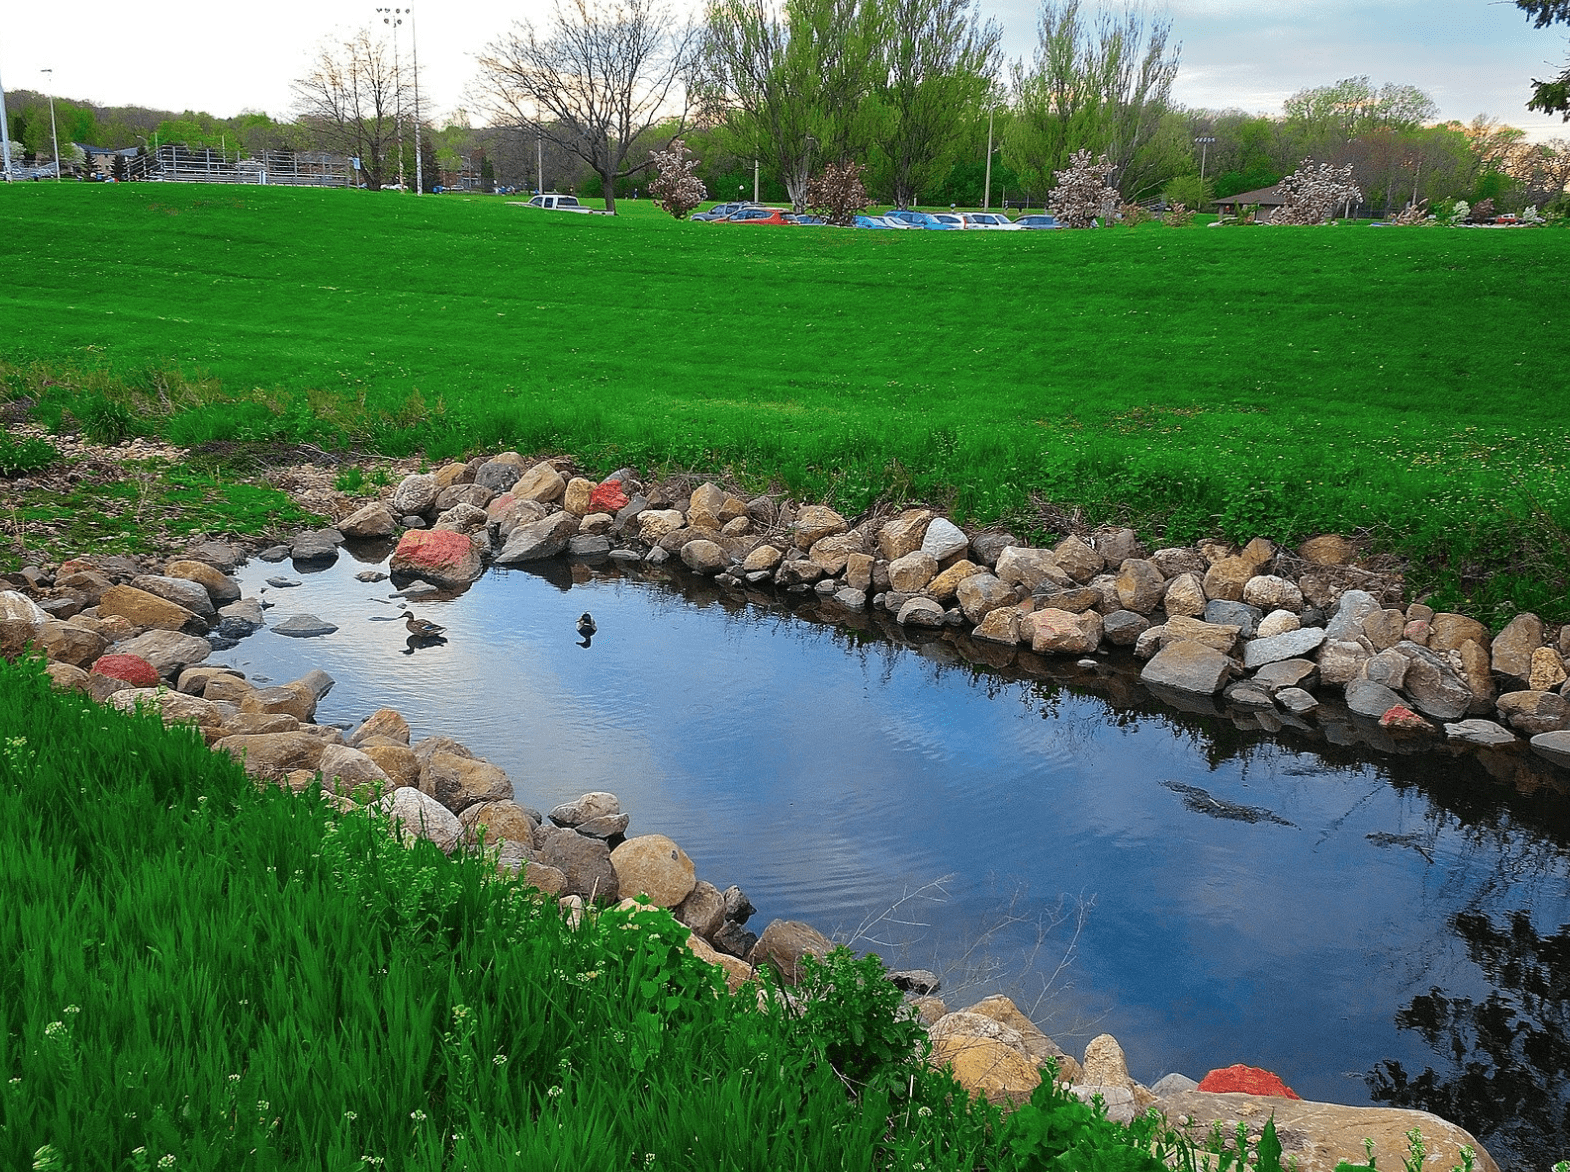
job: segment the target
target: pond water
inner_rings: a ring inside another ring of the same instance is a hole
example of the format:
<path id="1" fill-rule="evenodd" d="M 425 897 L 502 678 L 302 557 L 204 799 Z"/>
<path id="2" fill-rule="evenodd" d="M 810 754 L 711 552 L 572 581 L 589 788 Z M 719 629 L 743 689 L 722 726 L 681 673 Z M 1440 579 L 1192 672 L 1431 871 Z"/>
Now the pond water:
<path id="1" fill-rule="evenodd" d="M 372 562 L 346 556 L 324 571 L 252 562 L 239 572 L 248 596 L 279 574 L 302 585 L 266 589 L 270 622 L 305 611 L 340 625 L 335 635 L 298 641 L 262 631 L 213 659 L 278 683 L 320 666 L 337 680 L 316 719 L 353 725 L 383 704 L 402 711 L 417 737 L 446 733 L 509 772 L 520 803 L 544 810 L 592 789 L 617 793 L 636 833 L 667 833 L 714 885 L 740 884 L 759 909 L 754 931 L 775 917 L 804 920 L 895 962 L 943 972 L 951 1009 L 998 990 L 1009 994 L 1071 1053 L 1100 1031 L 1115 1034 L 1140 1082 L 1244 1062 L 1272 1069 L 1305 1098 L 1429 1108 L 1475 1131 L 1504 1167 L 1543 1169 L 1569 1154 L 1570 800 L 1552 791 L 1524 794 L 1495 781 L 1471 758 L 1432 753 L 1395 757 L 1238 729 L 1226 718 L 1169 709 L 1133 684 L 1131 660 L 1088 671 L 1065 662 L 1035 676 L 965 663 L 949 639 L 910 645 L 883 639 L 864 615 L 855 631 L 674 573 L 554 563 L 542 571 L 492 570 L 465 593 L 412 608 L 448 628 L 448 643 L 411 649 L 389 584 L 354 580 Z M 587 609 L 599 625 L 590 647 L 580 647 L 573 622 Z"/>

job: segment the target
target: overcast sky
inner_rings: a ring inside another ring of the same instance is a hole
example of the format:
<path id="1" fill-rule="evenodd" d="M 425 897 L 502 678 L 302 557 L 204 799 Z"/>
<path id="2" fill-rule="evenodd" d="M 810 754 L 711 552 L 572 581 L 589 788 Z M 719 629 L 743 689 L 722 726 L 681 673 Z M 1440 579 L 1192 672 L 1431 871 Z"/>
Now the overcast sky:
<path id="1" fill-rule="evenodd" d="M 1186 105 L 1279 113 L 1282 100 L 1299 89 L 1366 73 L 1375 81 L 1418 85 L 1436 97 L 1443 117 L 1467 120 L 1482 112 L 1527 130 L 1533 139 L 1570 135 L 1570 125 L 1524 110 L 1529 78 L 1557 75 L 1568 51 L 1564 29 L 1537 31 L 1509 0 L 1174 0 L 1155 11 L 1169 13 L 1183 56 L 1175 96 Z M 78 0 L 61 9 L 49 4 L 7 4 L 0 12 L 0 81 L 9 89 L 45 89 L 52 66 L 55 92 L 107 104 L 202 110 L 224 117 L 252 108 L 287 116 L 291 102 L 290 80 L 303 72 L 312 47 L 331 35 L 380 20 L 374 5 L 325 0 L 276 0 L 266 5 L 213 4 L 210 0 L 151 0 L 141 3 Z M 449 0 L 417 9 L 423 102 L 445 114 L 461 104 L 477 52 L 515 19 L 543 16 L 552 0 Z M 1034 43 L 1037 0 L 984 0 L 983 11 L 1001 21 L 1008 55 L 1029 57 Z"/>

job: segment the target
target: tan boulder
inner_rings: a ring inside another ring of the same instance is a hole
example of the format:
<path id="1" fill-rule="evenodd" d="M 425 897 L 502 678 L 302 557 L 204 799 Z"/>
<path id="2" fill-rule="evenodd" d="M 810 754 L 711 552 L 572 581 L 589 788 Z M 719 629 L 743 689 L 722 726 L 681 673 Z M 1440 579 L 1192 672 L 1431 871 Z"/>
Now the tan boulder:
<path id="1" fill-rule="evenodd" d="M 475 470 L 464 462 L 451 462 L 442 466 L 432 473 L 439 492 L 455 485 L 474 482 Z"/>
<path id="2" fill-rule="evenodd" d="M 98 633 L 70 623 L 52 619 L 44 622 L 36 634 L 35 642 L 50 660 L 85 669 L 97 660 L 109 646 L 109 641 Z"/>
<path id="3" fill-rule="evenodd" d="M 780 550 L 771 545 L 764 544 L 756 547 L 746 557 L 742 563 L 741 568 L 744 573 L 767 572 L 774 570 L 779 564 L 783 556 Z"/>
<path id="4" fill-rule="evenodd" d="M 593 511 L 590 502 L 596 483 L 581 477 L 574 477 L 566 483 L 563 499 L 563 509 L 581 518 L 586 516 Z"/>
<path id="5" fill-rule="evenodd" d="M 492 500 L 487 507 L 487 523 L 495 527 L 498 535 L 504 542 L 515 530 L 541 520 L 547 516 L 547 507 L 538 501 L 521 499 L 509 494 L 505 494 Z"/>
<path id="6" fill-rule="evenodd" d="M 1169 616 L 1182 616 L 1198 618 L 1204 614 L 1207 602 L 1200 575 L 1194 572 L 1185 572 L 1176 577 L 1168 584 L 1163 603 L 1163 608 Z"/>
<path id="7" fill-rule="evenodd" d="M 1095 611 L 1078 614 L 1051 607 L 1033 613 L 1031 647 L 1038 654 L 1085 654 L 1097 651 L 1103 634 L 1103 619 Z"/>
<path id="8" fill-rule="evenodd" d="M 675 908 L 693 891 L 696 883 L 695 867 L 692 861 L 674 841 L 663 835 L 654 834 L 628 838 L 611 851 L 611 864 L 616 873 L 620 892 L 645 896 L 658 907 Z"/>
<path id="9" fill-rule="evenodd" d="M 154 688 L 136 688 L 117 692 L 108 699 L 109 706 L 128 712 L 134 711 L 138 708 L 159 713 L 164 724 L 170 727 L 180 724 L 196 725 L 205 735 L 211 732 L 210 740 L 215 741 L 222 737 L 223 723 L 222 714 L 216 705 L 206 700 L 162 687 Z"/>
<path id="10" fill-rule="evenodd" d="M 190 559 L 176 559 L 167 564 L 164 572 L 166 577 L 194 581 L 205 589 L 215 606 L 222 606 L 238 600 L 241 596 L 241 590 L 237 581 L 206 562 Z M 354 536 L 344 530 L 346 536 Z"/>
<path id="11" fill-rule="evenodd" d="M 256 734 L 241 734 L 226 736 L 216 742 L 214 748 L 228 753 L 243 765 L 250 776 L 273 780 L 281 780 L 292 771 L 301 770 L 315 771 L 327 744 L 321 739 L 301 731 Z"/>
<path id="12" fill-rule="evenodd" d="M 1363 633 L 1373 646 L 1376 652 L 1392 648 L 1404 638 L 1405 634 L 1406 621 L 1404 612 L 1396 609 L 1384 609 L 1369 614 L 1363 621 Z"/>
<path id="13" fill-rule="evenodd" d="M 808 553 L 809 559 L 822 568 L 826 576 L 839 576 L 844 569 L 851 555 L 865 552 L 861 534 L 855 531 L 848 532 L 824 538 L 814 543 Z"/>
<path id="14" fill-rule="evenodd" d="M 231 712 L 225 717 L 224 726 L 227 735 L 255 735 L 267 733 L 296 731 L 302 727 L 297 719 L 285 713 L 274 714 L 260 713 Z"/>
<path id="15" fill-rule="evenodd" d="M 447 752 L 436 752 L 427 760 L 422 768 L 418 785 L 420 791 L 434 798 L 455 814 L 479 802 L 509 799 L 513 796 L 512 783 L 503 770 L 487 762 Z"/>
<path id="16" fill-rule="evenodd" d="M 1041 1083 L 1040 1070 L 1028 1051 L 1019 1032 L 989 1016 L 960 1011 L 945 1015 L 929 1029 L 932 1045 L 929 1061 L 937 1068 L 950 1068 L 955 1080 L 972 1093 L 981 1095 L 994 1104 L 1013 1104 L 1026 1101 Z"/>
<path id="17" fill-rule="evenodd" d="M 1221 558 L 1209 567 L 1203 578 L 1203 590 L 1210 600 L 1242 601 L 1244 589 L 1250 579 L 1255 576 L 1256 562 L 1241 556 Z"/>
<path id="18" fill-rule="evenodd" d="M 1121 563 L 1115 578 L 1115 590 L 1121 607 L 1142 615 L 1149 615 L 1163 599 L 1165 580 L 1159 569 L 1149 560 L 1130 558 Z"/>
<path id="19" fill-rule="evenodd" d="M 860 552 L 852 552 L 847 558 L 844 572 L 847 585 L 852 589 L 864 591 L 871 590 L 875 561 L 871 554 Z"/>
<path id="20" fill-rule="evenodd" d="M 795 987 L 806 976 L 801 957 L 809 954 L 818 958 L 826 957 L 833 948 L 832 942 L 811 926 L 801 922 L 776 919 L 769 924 L 746 958 L 755 968 L 767 963 L 775 968 L 784 984 Z"/>
<path id="21" fill-rule="evenodd" d="M 1013 590 L 991 574 L 985 571 L 965 577 L 956 588 L 956 599 L 967 620 L 974 624 L 980 624 L 988 615 L 1001 608 L 1010 607 L 1015 601 Z"/>
<path id="22" fill-rule="evenodd" d="M 516 801 L 504 799 L 472 804 L 459 813 L 459 820 L 464 828 L 464 842 L 472 844 L 480 842 L 482 830 L 485 844 L 492 847 L 500 839 L 523 844 L 532 850 L 536 844 L 535 824 Z"/>
<path id="23" fill-rule="evenodd" d="M 795 542 L 798 548 L 807 550 L 824 538 L 845 533 L 849 528 L 848 522 L 834 510 L 825 506 L 810 505 L 802 508 L 795 522 Z"/>
<path id="24" fill-rule="evenodd" d="M 1487 627 L 1476 620 L 1462 615 L 1442 612 L 1436 614 L 1430 622 L 1431 630 L 1428 645 L 1431 650 L 1444 651 L 1458 648 L 1468 640 L 1474 640 L 1486 650 L 1491 647 L 1491 638 Z"/>
<path id="25" fill-rule="evenodd" d="M 968 578 L 987 572 L 984 566 L 979 566 L 966 559 L 962 559 L 932 578 L 923 591 L 941 603 L 948 603 L 955 599 L 960 584 Z"/>
<path id="26" fill-rule="evenodd" d="M 1292 582 L 1278 575 L 1256 575 L 1244 584 L 1242 599 L 1245 603 L 1267 612 L 1280 609 L 1296 612 L 1303 610 L 1303 596 L 1299 588 Z"/>
<path id="27" fill-rule="evenodd" d="M 385 792 L 397 787 L 392 780 L 368 754 L 346 745 L 329 744 L 324 749 L 317 766 L 324 780 L 324 788 L 340 794 L 348 794 L 358 791 L 368 793 L 372 791 Z"/>
<path id="28" fill-rule="evenodd" d="M 251 690 L 238 700 L 242 712 L 265 713 L 286 713 L 293 716 L 303 724 L 312 721 L 316 712 L 317 698 L 313 690 L 296 682 L 282 686 Z M 211 700 L 217 698 L 227 699 L 227 696 L 215 697 L 210 693 L 219 678 L 215 677 L 204 690 L 204 698 Z"/>
<path id="29" fill-rule="evenodd" d="M 609 532 L 614 523 L 614 518 L 610 513 L 589 513 L 583 517 L 579 525 L 579 534 L 595 536 L 603 535 Z"/>
<path id="30" fill-rule="evenodd" d="M 1018 606 L 1008 605 L 992 610 L 978 623 L 972 632 L 972 638 L 1011 645 L 1021 642 L 1021 618 L 1024 613 Z"/>
<path id="31" fill-rule="evenodd" d="M 389 778 L 395 787 L 418 786 L 421 769 L 421 764 L 411 749 L 404 745 L 383 743 L 362 743 L 355 746 L 374 762 Z"/>
<path id="32" fill-rule="evenodd" d="M 695 931 L 689 933 L 685 943 L 687 948 L 705 962 L 722 970 L 729 990 L 734 993 L 755 976 L 753 966 L 744 960 L 718 951 Z"/>
<path id="33" fill-rule="evenodd" d="M 1187 616 L 1171 616 L 1165 625 L 1160 641 L 1163 647 L 1179 642 L 1198 643 L 1229 655 L 1235 648 L 1240 628 L 1234 625 L 1209 623 Z"/>
<path id="34" fill-rule="evenodd" d="M 1062 589 L 1072 587 L 1075 579 L 1058 564 L 1050 551 L 1020 546 L 1009 546 L 1000 553 L 993 572 L 1000 580 L 1009 585 L 1023 585 L 1027 590 L 1034 591 L 1048 583 Z"/>
<path id="35" fill-rule="evenodd" d="M 725 898 L 723 893 L 706 881 L 698 880 L 685 898 L 671 910 L 678 921 L 703 937 L 711 937 L 723 927 L 725 920 Z"/>
<path id="36" fill-rule="evenodd" d="M 540 462 L 523 474 L 512 486 L 509 491 L 515 498 L 551 503 L 563 497 L 567 482 L 549 462 Z"/>
<path id="37" fill-rule="evenodd" d="M 891 589 L 900 593 L 911 594 L 925 589 L 937 574 L 937 561 L 933 556 L 918 549 L 891 562 L 888 569 Z"/>
<path id="38" fill-rule="evenodd" d="M 1466 684 L 1482 704 L 1484 712 L 1497 694 L 1492 676 L 1490 655 L 1476 640 L 1467 640 L 1457 649 L 1462 661 L 1461 673 Z"/>
<path id="39" fill-rule="evenodd" d="M 891 562 L 921 548 L 926 529 L 933 516 L 932 511 L 923 509 L 906 511 L 897 518 L 885 523 L 878 534 L 878 547 L 883 558 Z"/>
<path id="40" fill-rule="evenodd" d="M 1528 685 L 1531 690 L 1545 691 L 1558 688 L 1566 680 L 1567 676 L 1563 660 L 1555 649 L 1546 646 L 1537 648 L 1532 654 Z"/>
<path id="41" fill-rule="evenodd" d="M 1070 535 L 1051 551 L 1055 563 L 1079 583 L 1086 583 L 1106 566 L 1103 556 L 1091 546 L 1077 537 Z"/>
<path id="42" fill-rule="evenodd" d="M 714 541 L 701 538 L 683 543 L 680 548 L 680 558 L 685 565 L 696 573 L 712 575 L 720 572 L 729 564 L 724 548 Z"/>
<path id="43" fill-rule="evenodd" d="M 433 798 L 412 787 L 401 787 L 384 796 L 370 808 L 387 817 L 406 846 L 418 839 L 430 840 L 445 854 L 452 854 L 460 844 L 462 828 L 457 817 Z"/>
<path id="44" fill-rule="evenodd" d="M 1262 572 L 1262 568 L 1270 562 L 1276 555 L 1276 546 L 1266 538 L 1256 537 L 1250 541 L 1240 552 L 1238 556 L 1253 566 L 1256 574 Z"/>
<path id="45" fill-rule="evenodd" d="M 657 510 L 650 509 L 638 514 L 639 539 L 648 545 L 656 544 L 665 537 L 685 527 L 685 516 L 678 510 L 673 509 Z"/>
<path id="46" fill-rule="evenodd" d="M 1128 1071 L 1124 1053 L 1120 1045 L 1111 1034 L 1102 1034 L 1091 1040 L 1085 1050 L 1080 1081 L 1087 1085 L 1116 1087 L 1132 1089 L 1133 1083 Z"/>
<path id="47" fill-rule="evenodd" d="M 233 673 L 220 671 L 207 674 L 200 695 L 210 701 L 227 702 L 239 704 L 256 693 L 257 688 L 247 680 Z M 185 673 L 181 674 L 182 683 Z M 186 669 L 192 671 L 197 669 Z"/>
<path id="48" fill-rule="evenodd" d="M 390 536 L 398 527 L 398 522 L 387 505 L 379 501 L 374 501 L 363 506 L 339 521 L 336 527 L 347 539 L 370 539 Z"/>
<path id="49" fill-rule="evenodd" d="M 1327 534 L 1310 538 L 1299 547 L 1297 553 L 1302 560 L 1317 565 L 1344 565 L 1351 561 L 1355 553 L 1355 549 L 1350 541 L 1337 535 Z"/>
<path id="50" fill-rule="evenodd" d="M 74 690 L 81 692 L 89 691 L 91 677 L 87 671 L 69 664 L 58 662 L 51 662 L 45 665 L 45 673 L 49 676 L 53 689 L 60 691 Z"/>
<path id="51" fill-rule="evenodd" d="M 1080 1065 L 1020 1011 L 1014 1002 L 1006 996 L 1000 994 L 991 996 L 966 1008 L 963 1012 L 978 1014 L 989 1017 L 1017 1031 L 1030 1058 L 1040 1067 L 1051 1061 L 1058 1065 L 1058 1081 L 1078 1081 Z"/>
<path id="52" fill-rule="evenodd" d="M 153 594 L 130 586 L 116 585 L 105 592 L 97 607 L 101 616 L 119 615 L 139 628 L 178 631 L 196 620 L 196 614 L 184 607 Z"/>
<path id="53" fill-rule="evenodd" d="M 360 747 L 372 737 L 387 737 L 408 747 L 411 737 L 410 728 L 406 720 L 396 709 L 384 707 L 372 713 L 352 734 L 348 739 L 348 744 L 354 747 Z"/>
<path id="54" fill-rule="evenodd" d="M 1333 1172 L 1340 1161 L 1361 1167 L 1370 1164 L 1364 1140 L 1372 1140 L 1374 1162 L 1379 1168 L 1401 1168 L 1410 1154 L 1408 1132 L 1419 1131 L 1427 1153 L 1425 1167 L 1448 1169 L 1463 1166 L 1462 1147 L 1474 1150 L 1474 1172 L 1498 1172 L 1496 1163 L 1470 1133 L 1428 1112 L 1384 1107 L 1354 1107 L 1274 1097 L 1187 1091 L 1164 1096 L 1155 1105 L 1168 1120 L 1202 1145 L 1217 1124 L 1223 1134 L 1234 1134 L 1239 1123 L 1247 1127 L 1251 1143 L 1256 1143 L 1267 1121 L 1273 1118 L 1282 1149 L 1281 1165 L 1302 1172 Z"/>
<path id="55" fill-rule="evenodd" d="M 1544 630 L 1542 620 L 1534 614 L 1527 612 L 1516 615 L 1493 639 L 1491 648 L 1492 670 L 1521 688 L 1531 677 L 1534 652 L 1544 645 Z"/>
<path id="56" fill-rule="evenodd" d="M 692 491 L 687 510 L 687 523 L 691 526 L 719 530 L 724 523 L 719 516 L 726 497 L 722 490 L 712 483 L 707 482 Z"/>

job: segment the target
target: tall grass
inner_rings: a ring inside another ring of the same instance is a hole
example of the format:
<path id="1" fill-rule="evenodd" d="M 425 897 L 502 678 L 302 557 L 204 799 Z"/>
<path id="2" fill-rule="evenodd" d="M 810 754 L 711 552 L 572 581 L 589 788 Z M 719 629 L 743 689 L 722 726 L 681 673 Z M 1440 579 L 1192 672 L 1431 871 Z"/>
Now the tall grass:
<path id="1" fill-rule="evenodd" d="M 1 192 L 0 274 L 10 291 L 0 382 L 47 419 L 124 426 L 98 399 L 126 404 L 133 422 L 180 442 L 285 439 L 445 457 L 480 449 L 571 450 L 592 464 L 719 468 L 857 511 L 879 496 L 922 497 L 971 519 L 1029 526 L 1039 499 L 1136 524 L 1153 541 L 1182 541 L 1206 533 L 1294 542 L 1319 530 L 1369 534 L 1381 548 L 1420 557 L 1414 587 L 1496 620 L 1527 606 L 1556 614 L 1570 587 L 1570 435 L 1564 379 L 1570 343 L 1554 319 L 1570 236 L 1558 231 L 1120 229 L 1081 233 L 864 233 L 676 223 L 637 203 L 615 219 L 535 214 L 494 199 L 150 185 L 67 187 L 23 184 Z"/>

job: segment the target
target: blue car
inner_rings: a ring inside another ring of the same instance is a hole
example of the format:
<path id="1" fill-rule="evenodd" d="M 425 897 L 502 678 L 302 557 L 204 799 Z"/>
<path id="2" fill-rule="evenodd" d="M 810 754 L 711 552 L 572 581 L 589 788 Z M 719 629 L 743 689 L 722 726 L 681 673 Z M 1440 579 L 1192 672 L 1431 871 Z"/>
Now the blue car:
<path id="1" fill-rule="evenodd" d="M 895 219 L 907 224 L 911 227 L 929 230 L 959 230 L 958 226 L 942 222 L 932 215 L 920 211 L 900 209 L 887 213 L 887 218 Z"/>
<path id="2" fill-rule="evenodd" d="M 1034 229 L 1039 230 L 1060 229 L 1064 226 L 1053 216 L 1049 214 L 1036 214 L 1022 217 L 1014 223 L 1021 229 Z"/>
<path id="3" fill-rule="evenodd" d="M 857 228 L 880 230 L 893 230 L 894 226 L 886 221 L 885 217 L 862 215 L 856 215 L 853 221 L 853 226 Z"/>

